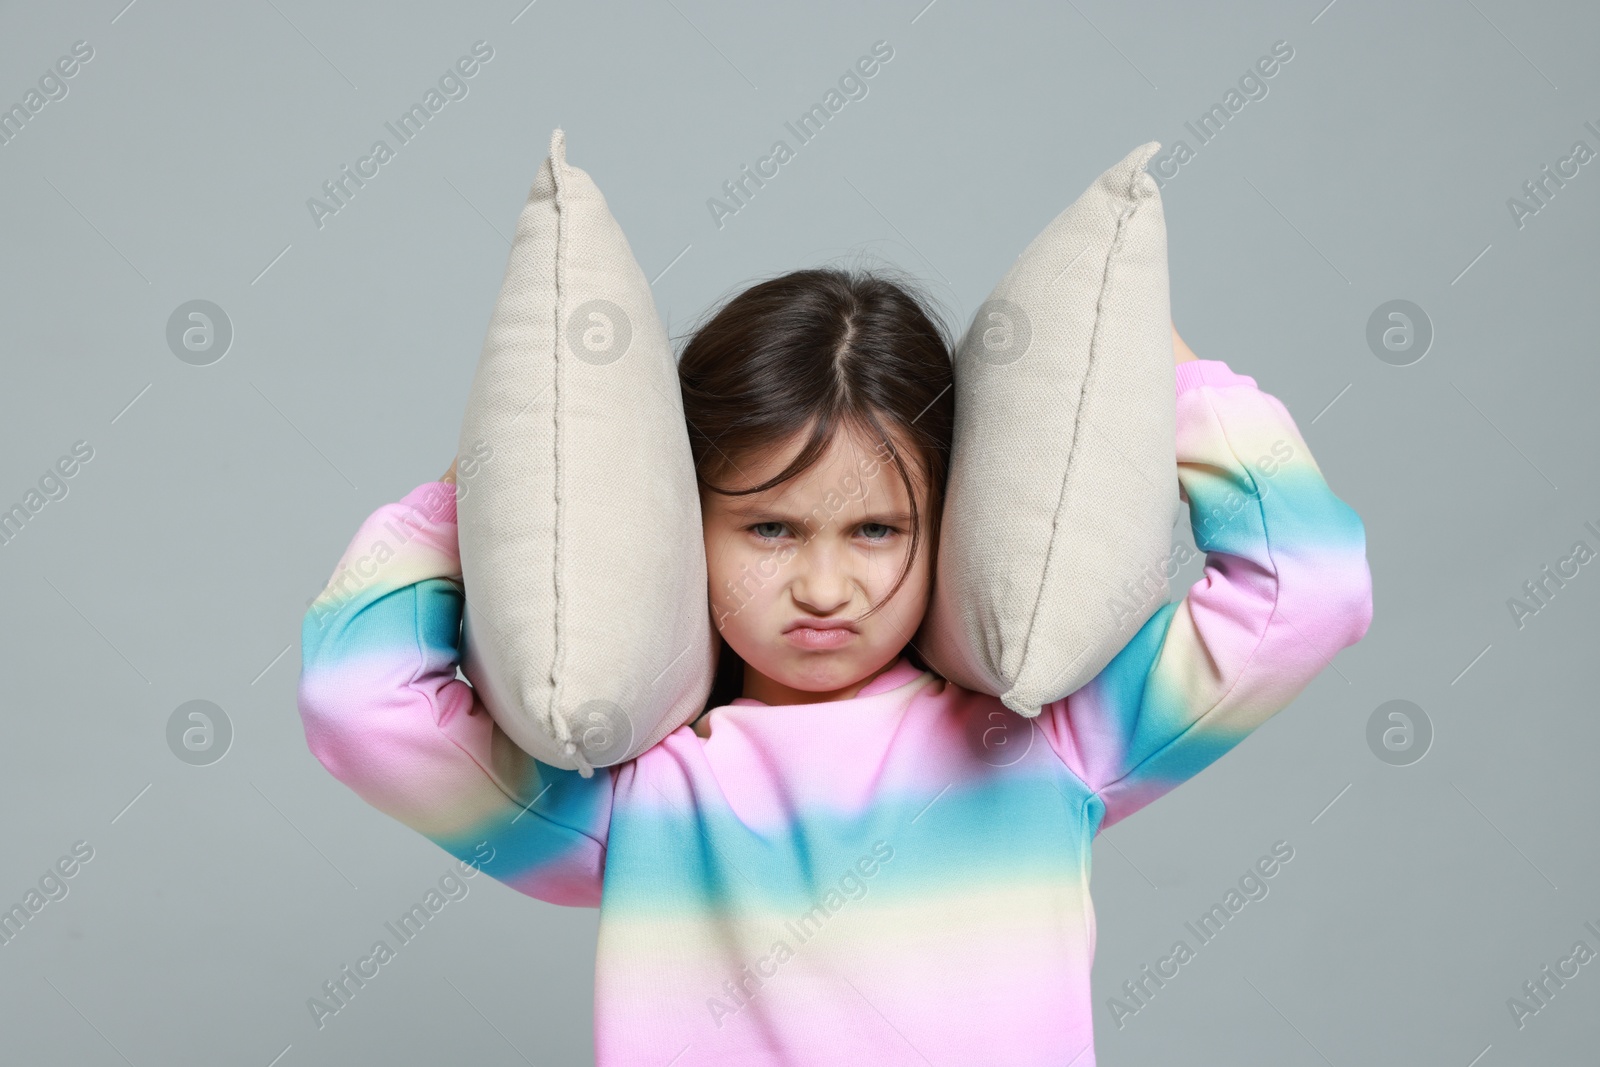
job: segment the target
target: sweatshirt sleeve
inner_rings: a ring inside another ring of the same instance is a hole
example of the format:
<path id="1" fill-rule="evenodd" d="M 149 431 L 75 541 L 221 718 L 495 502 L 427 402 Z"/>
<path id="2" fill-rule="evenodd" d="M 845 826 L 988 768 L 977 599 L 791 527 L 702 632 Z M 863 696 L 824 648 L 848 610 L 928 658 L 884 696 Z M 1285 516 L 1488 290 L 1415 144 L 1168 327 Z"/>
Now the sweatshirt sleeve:
<path id="1" fill-rule="evenodd" d="M 1105 829 L 1198 774 L 1298 695 L 1339 650 L 1362 639 L 1372 618 L 1372 596 L 1363 522 L 1329 487 L 1283 403 L 1219 360 L 1193 360 L 1177 366 L 1176 455 L 1180 498 L 1188 504 L 1195 543 L 1207 555 L 1204 572 L 1181 601 L 1161 606 L 1091 683 L 1042 709 L 1039 721 L 1057 753 L 1103 802 Z"/>
<path id="2" fill-rule="evenodd" d="M 559 905 L 599 907 L 615 772 L 598 767 L 592 777 L 544 764 L 517 747 L 493 720 L 468 683 L 457 677 L 462 600 L 454 486 L 436 481 L 418 487 L 397 502 L 383 505 L 362 523 L 330 579 L 303 619 L 298 704 L 309 748 L 326 769 L 373 806 L 421 833 L 453 855 L 525 894 Z"/>

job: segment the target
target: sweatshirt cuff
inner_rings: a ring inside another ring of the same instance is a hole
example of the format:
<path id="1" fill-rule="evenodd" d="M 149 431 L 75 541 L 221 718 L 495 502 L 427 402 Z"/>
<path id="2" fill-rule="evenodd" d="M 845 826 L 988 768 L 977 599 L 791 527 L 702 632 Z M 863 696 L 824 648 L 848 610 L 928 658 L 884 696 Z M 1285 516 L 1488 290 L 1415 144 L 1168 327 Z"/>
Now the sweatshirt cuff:
<path id="1" fill-rule="evenodd" d="M 401 499 L 400 503 L 422 512 L 429 520 L 441 525 L 452 525 L 457 523 L 456 485 L 440 481 L 431 481 L 418 486 Z"/>
<path id="2" fill-rule="evenodd" d="M 1201 385 L 1218 387 L 1232 385 L 1247 385 L 1251 387 L 1259 387 L 1253 377 L 1236 373 L 1222 360 L 1196 359 L 1177 363 L 1175 370 L 1176 393 L 1180 395 L 1186 391 Z"/>

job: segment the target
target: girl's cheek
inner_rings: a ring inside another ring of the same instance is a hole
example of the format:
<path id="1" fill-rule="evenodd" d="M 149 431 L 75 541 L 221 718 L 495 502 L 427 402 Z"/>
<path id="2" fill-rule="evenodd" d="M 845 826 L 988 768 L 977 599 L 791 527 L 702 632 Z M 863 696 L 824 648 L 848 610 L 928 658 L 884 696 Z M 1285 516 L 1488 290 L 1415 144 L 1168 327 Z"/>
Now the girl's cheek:
<path id="1" fill-rule="evenodd" d="M 719 548 L 713 548 L 707 555 L 709 590 L 712 603 L 729 611 L 736 611 L 761 598 L 766 582 L 759 577 L 762 561 L 766 553 L 758 552 L 741 543 L 737 534 L 729 534 Z M 771 570 L 770 562 L 765 569 Z"/>
<path id="2" fill-rule="evenodd" d="M 710 599 L 714 605 L 727 599 L 727 583 L 731 576 L 729 568 L 730 555 L 725 546 L 720 546 L 715 540 L 708 540 L 706 551 L 707 574 Z M 738 569 L 734 568 L 733 573 Z"/>

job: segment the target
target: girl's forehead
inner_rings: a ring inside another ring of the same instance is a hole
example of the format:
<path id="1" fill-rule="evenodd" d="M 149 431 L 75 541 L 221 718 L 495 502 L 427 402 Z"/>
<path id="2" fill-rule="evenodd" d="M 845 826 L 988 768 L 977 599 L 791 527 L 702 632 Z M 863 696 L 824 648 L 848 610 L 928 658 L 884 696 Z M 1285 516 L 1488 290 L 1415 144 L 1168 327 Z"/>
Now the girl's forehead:
<path id="1" fill-rule="evenodd" d="M 804 502 L 826 499 L 831 494 L 853 499 L 865 499 L 875 506 L 904 506 L 908 499 L 892 450 L 867 434 L 842 430 L 836 432 L 812 465 L 786 481 L 761 492 L 738 497 L 710 494 L 738 511 L 740 503 L 761 504 Z M 781 472 L 803 448 L 809 436 L 803 432 L 756 455 L 738 458 L 721 483 L 729 489 L 759 484 Z"/>
<path id="2" fill-rule="evenodd" d="M 892 462 L 896 450 L 904 451 L 907 446 L 903 433 L 891 431 L 894 439 L 892 445 L 868 427 L 849 425 L 836 427 L 817 461 L 817 466 L 851 467 L 870 472 Z M 782 441 L 774 443 L 759 456 L 770 473 L 775 473 L 796 456 L 809 441 L 814 429 L 813 423 Z"/>

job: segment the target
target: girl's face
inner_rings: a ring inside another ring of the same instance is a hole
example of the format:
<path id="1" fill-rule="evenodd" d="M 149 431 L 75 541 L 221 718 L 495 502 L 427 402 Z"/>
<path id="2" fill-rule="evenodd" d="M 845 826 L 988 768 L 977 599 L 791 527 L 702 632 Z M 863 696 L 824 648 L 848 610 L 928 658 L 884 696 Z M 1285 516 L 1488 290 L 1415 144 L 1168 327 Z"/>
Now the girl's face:
<path id="1" fill-rule="evenodd" d="M 812 468 L 762 493 L 733 497 L 701 489 L 701 501 L 712 616 L 728 646 L 745 661 L 744 695 L 776 706 L 846 699 L 893 663 L 918 630 L 928 603 L 930 576 L 925 488 L 913 472 L 922 531 L 916 558 L 892 600 L 882 602 L 908 562 L 912 504 L 886 450 L 873 448 L 865 438 L 839 433 Z M 761 456 L 743 459 L 718 481 L 730 489 L 756 485 L 781 471 L 807 441 L 806 430 Z M 879 609 L 866 619 L 861 616 L 876 603 Z"/>

